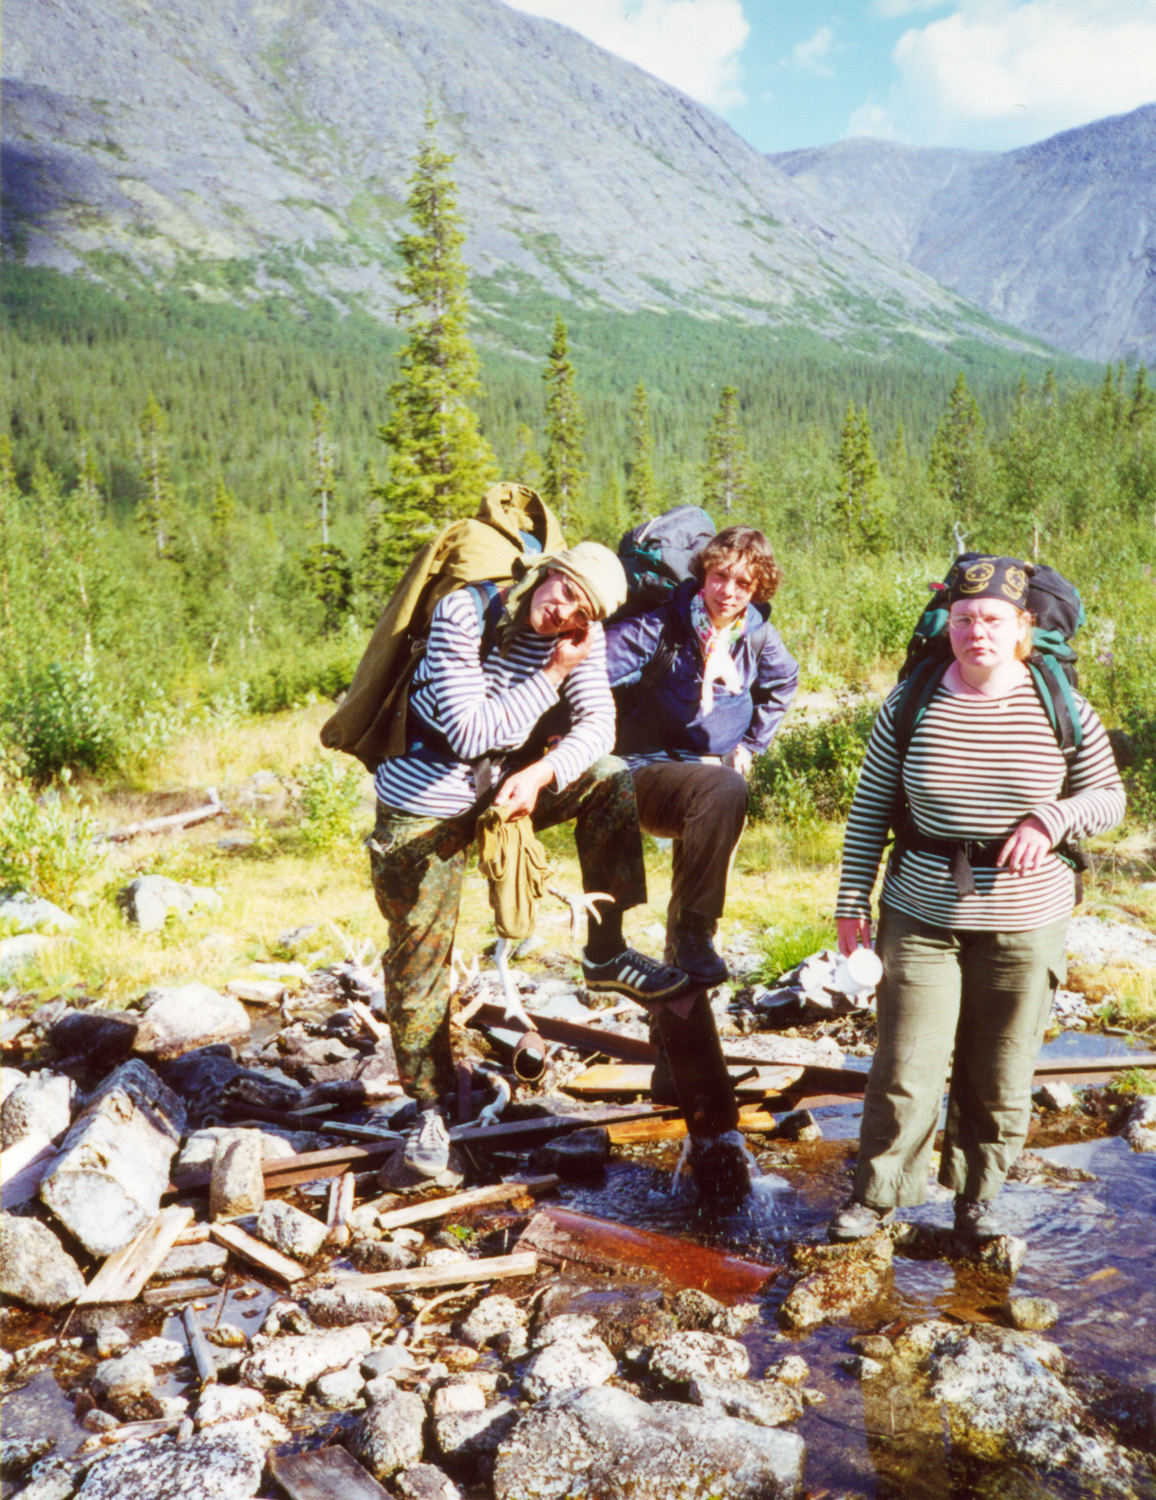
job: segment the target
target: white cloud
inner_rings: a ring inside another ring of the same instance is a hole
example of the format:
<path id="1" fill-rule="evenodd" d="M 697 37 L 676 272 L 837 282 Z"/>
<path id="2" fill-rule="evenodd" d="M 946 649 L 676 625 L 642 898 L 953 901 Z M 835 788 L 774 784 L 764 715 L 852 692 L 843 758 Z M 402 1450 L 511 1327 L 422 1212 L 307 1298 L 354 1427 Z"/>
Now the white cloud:
<path id="1" fill-rule="evenodd" d="M 601 47 L 633 63 L 713 109 L 722 111 L 744 103 L 739 55 L 751 31 L 740 0 L 506 0 L 515 9 L 564 24 Z"/>
<path id="2" fill-rule="evenodd" d="M 790 53 L 789 62 L 798 70 L 811 72 L 823 77 L 833 77 L 834 69 L 829 60 L 833 49 L 834 33 L 830 26 L 820 26 L 810 38 L 796 45 Z"/>
<path id="3" fill-rule="evenodd" d="M 957 144 L 962 138 L 1000 150 L 1027 143 L 1096 118 L 1125 112 L 1156 99 L 1156 0 L 960 0 L 953 14 L 903 33 L 892 54 L 901 78 L 883 103 L 872 99 L 853 114 L 849 133 L 890 135 L 920 144 Z"/>
<path id="4" fill-rule="evenodd" d="M 895 18 L 915 12 L 931 10 L 942 7 L 949 0 L 872 0 L 871 10 L 885 18 Z"/>

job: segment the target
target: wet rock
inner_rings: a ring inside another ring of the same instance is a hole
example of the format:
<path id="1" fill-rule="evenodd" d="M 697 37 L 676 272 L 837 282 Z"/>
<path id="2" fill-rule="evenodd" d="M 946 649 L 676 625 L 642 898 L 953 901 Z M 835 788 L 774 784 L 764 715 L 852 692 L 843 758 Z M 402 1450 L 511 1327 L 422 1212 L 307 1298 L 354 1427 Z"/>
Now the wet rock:
<path id="1" fill-rule="evenodd" d="M 320 1404 L 332 1410 L 349 1410 L 362 1403 L 362 1392 L 365 1382 L 356 1364 L 320 1376 L 314 1386 L 316 1397 Z"/>
<path id="2" fill-rule="evenodd" d="M 1074 1111 L 1079 1105 L 1071 1085 L 1061 1080 L 1047 1081 L 1033 1092 L 1033 1099 L 1044 1108 L 1056 1112 Z"/>
<path id="3" fill-rule="evenodd" d="M 111 1322 L 98 1330 L 96 1337 L 96 1353 L 101 1360 L 112 1359 L 126 1352 L 131 1347 L 131 1337 L 125 1329 Z"/>
<path id="4" fill-rule="evenodd" d="M 609 1131 L 602 1126 L 578 1130 L 539 1147 L 532 1155 L 532 1165 L 535 1171 L 556 1174 L 565 1181 L 581 1181 L 601 1178 L 610 1157 L 611 1147 Z"/>
<path id="5" fill-rule="evenodd" d="M 58 1138 L 69 1128 L 75 1088 L 74 1080 L 63 1074 L 41 1071 L 30 1076 L 5 1098 L 0 1115 L 0 1144 L 5 1150 L 30 1135 L 38 1134 L 49 1140 Z"/>
<path id="6" fill-rule="evenodd" d="M 256 1235 L 284 1254 L 296 1260 L 310 1260 L 320 1252 L 328 1235 L 328 1225 L 285 1202 L 272 1200 L 264 1203 L 257 1218 Z"/>
<path id="7" fill-rule="evenodd" d="M 185 1100 L 190 1128 L 196 1129 L 208 1124 L 220 1123 L 222 1118 L 222 1095 L 227 1086 L 246 1071 L 234 1058 L 230 1047 L 223 1044 L 196 1048 L 163 1065 L 160 1070 L 164 1080 Z"/>
<path id="8" fill-rule="evenodd" d="M 494 1500 L 661 1500 L 697 1500 L 716 1494 L 732 1500 L 787 1500 L 800 1492 L 805 1454 L 804 1442 L 796 1435 L 713 1414 L 699 1408 L 671 1402 L 647 1403 L 627 1392 L 606 1386 L 547 1399 L 527 1414 L 499 1447 L 493 1473 Z"/>
<path id="9" fill-rule="evenodd" d="M 1156 1152 L 1156 1095 L 1139 1096 L 1133 1105 L 1122 1134 L 1133 1150 L 1143 1152 Z"/>
<path id="10" fill-rule="evenodd" d="M 858 1354 L 876 1361 L 888 1361 L 894 1356 L 894 1347 L 890 1339 L 885 1336 L 877 1334 L 855 1335 L 849 1340 L 850 1348 Z"/>
<path id="11" fill-rule="evenodd" d="M 446 1416 L 434 1422 L 434 1441 L 438 1452 L 447 1468 L 455 1475 L 468 1480 L 488 1477 L 500 1444 L 513 1432 L 520 1415 L 518 1407 L 510 1401 L 500 1401 L 482 1411 Z"/>
<path id="12" fill-rule="evenodd" d="M 91 1008 L 84 1010 L 66 1010 L 49 1028 L 49 1038 L 54 1051 L 61 1057 L 83 1057 L 94 1069 L 105 1069 L 115 1066 L 129 1057 L 135 1038 L 139 1017 L 134 1013 Z"/>
<path id="13" fill-rule="evenodd" d="M 1008 1319 L 1014 1329 L 1025 1331 L 1045 1331 L 1055 1325 L 1059 1318 L 1059 1307 L 1053 1300 L 1044 1297 L 1022 1296 L 1009 1299 L 1007 1306 Z"/>
<path id="14" fill-rule="evenodd" d="M 702 1377 L 691 1381 L 689 1387 L 690 1400 L 710 1413 L 737 1418 L 762 1427 L 778 1427 L 797 1419 L 805 1407 L 800 1394 L 789 1385 L 773 1382 L 754 1383 L 743 1380 L 727 1380 Z"/>
<path id="15" fill-rule="evenodd" d="M 154 1275 L 154 1279 L 163 1282 L 198 1276 L 210 1276 L 213 1272 L 224 1268 L 228 1259 L 228 1251 L 211 1241 L 200 1244 L 173 1247 Z"/>
<path id="16" fill-rule="evenodd" d="M 186 1344 L 182 1341 L 160 1337 L 154 1337 L 145 1340 L 135 1346 L 135 1352 L 145 1358 L 154 1369 L 162 1369 L 171 1367 L 183 1361 L 188 1353 Z"/>
<path id="17" fill-rule="evenodd" d="M 220 1348 L 233 1350 L 247 1348 L 248 1338 L 244 1330 L 235 1324 L 226 1321 L 210 1325 L 205 1330 L 206 1338 L 212 1344 Z"/>
<path id="18" fill-rule="evenodd" d="M 745 1378 L 749 1371 L 749 1356 L 745 1347 L 736 1341 L 703 1330 L 675 1333 L 654 1348 L 649 1367 L 652 1375 L 663 1384 L 673 1387 L 686 1387 L 695 1379 L 733 1380 Z"/>
<path id="19" fill-rule="evenodd" d="M 24 1477 L 34 1464 L 48 1455 L 56 1447 L 57 1439 L 53 1434 L 21 1434 L 16 1436 L 0 1433 L 0 1469 L 6 1481 L 11 1481 Z"/>
<path id="20" fill-rule="evenodd" d="M 102 1433 L 112 1431 L 121 1425 L 120 1419 L 111 1412 L 95 1407 L 85 1413 L 80 1424 L 87 1433 Z"/>
<path id="21" fill-rule="evenodd" d="M 1027 1251 L 1027 1241 L 1015 1236 L 1003 1235 L 987 1241 L 976 1242 L 960 1236 L 949 1226 L 903 1223 L 895 1226 L 892 1232 L 896 1249 L 908 1258 L 925 1260 L 938 1259 L 963 1262 L 983 1266 L 997 1275 L 1013 1280 L 1022 1267 Z"/>
<path id="22" fill-rule="evenodd" d="M 581 1339 L 594 1333 L 600 1321 L 594 1314 L 567 1313 L 542 1321 L 537 1325 L 528 1345 L 537 1350 L 564 1339 Z"/>
<path id="23" fill-rule="evenodd" d="M 226 1132 L 217 1142 L 212 1165 L 209 1199 L 210 1218 L 217 1222 L 259 1212 L 264 1205 L 264 1188 L 262 1143 L 259 1132 L 243 1129 Z"/>
<path id="24" fill-rule="evenodd" d="M 853 1354 L 841 1358 L 838 1362 L 838 1367 L 856 1379 L 863 1381 L 875 1379 L 884 1372 L 885 1367 L 881 1362 L 863 1354 Z"/>
<path id="25" fill-rule="evenodd" d="M 265 1390 L 304 1389 L 329 1371 L 342 1368 L 366 1353 L 370 1347 L 370 1335 L 364 1327 L 355 1325 L 317 1333 L 276 1337 L 260 1350 L 255 1349 L 241 1365 L 241 1379 L 246 1384 Z"/>
<path id="26" fill-rule="evenodd" d="M 812 1113 L 806 1109 L 789 1113 L 780 1121 L 775 1132 L 775 1137 L 798 1142 L 811 1142 L 823 1139 L 822 1129 Z"/>
<path id="27" fill-rule="evenodd" d="M 424 1445 L 425 1404 L 416 1393 L 399 1391 L 373 1405 L 353 1430 L 348 1443 L 349 1449 L 378 1480 L 385 1481 L 400 1469 L 411 1467 L 421 1461 Z"/>
<path id="28" fill-rule="evenodd" d="M 532 1357 L 523 1372 L 521 1387 L 523 1393 L 529 1400 L 538 1400 L 555 1392 L 601 1385 L 617 1372 L 617 1361 L 603 1341 L 593 1335 L 572 1333 L 551 1342 Z"/>
<path id="29" fill-rule="evenodd" d="M 150 1393 L 155 1383 L 155 1373 L 152 1365 L 146 1357 L 138 1351 L 131 1350 L 124 1355 L 101 1362 L 97 1367 L 92 1380 L 92 1390 L 97 1399 L 118 1405 Z"/>
<path id="30" fill-rule="evenodd" d="M 35 1467 L 28 1485 L 20 1491 L 20 1500 L 70 1500 L 80 1485 L 88 1465 L 85 1461 L 58 1458 L 41 1460 Z"/>
<path id="31" fill-rule="evenodd" d="M 1131 1464 L 1125 1452 L 1106 1438 L 1095 1436 L 1089 1412 L 1062 1381 L 1065 1360 L 1059 1348 L 1036 1335 L 982 1326 L 963 1329 L 941 1323 L 926 1324 L 895 1342 L 898 1354 L 917 1357 L 928 1403 L 924 1420 L 929 1426 L 946 1420 L 953 1444 L 960 1452 L 989 1461 L 1017 1461 L 1044 1473 L 1062 1473 L 1081 1492 L 1130 1493 Z"/>
<path id="32" fill-rule="evenodd" d="M 482 1348 L 504 1330 L 526 1326 L 527 1317 L 522 1308 L 509 1297 L 503 1294 L 494 1294 L 480 1300 L 458 1326 L 457 1333 L 463 1342 L 475 1348 Z"/>
<path id="33" fill-rule="evenodd" d="M 127 1445 L 94 1464 L 77 1494 L 77 1500 L 125 1500 L 129 1496 L 147 1497 L 151 1500 L 248 1500 L 257 1493 L 264 1463 L 264 1451 L 253 1435 L 236 1427 L 227 1434 L 212 1431 L 184 1442 L 159 1442 Z"/>
<path id="34" fill-rule="evenodd" d="M 656 1301 L 641 1302 L 630 1300 L 608 1310 L 598 1317 L 597 1332 L 616 1357 L 635 1364 L 647 1357 L 651 1348 L 677 1330 L 674 1315 Z"/>
<path id="35" fill-rule="evenodd" d="M 147 875 L 134 880 L 116 894 L 117 903 L 129 922 L 139 927 L 142 932 L 158 931 L 164 927 L 170 912 L 179 918 L 187 916 L 197 909 L 218 910 L 222 904 L 221 896 L 214 890 L 180 883 L 167 877 L 156 875 Z"/>
<path id="36" fill-rule="evenodd" d="M 673 1317 L 681 1330 L 710 1330 L 714 1320 L 724 1309 L 724 1304 L 697 1288 L 688 1288 L 664 1295 L 663 1304 Z"/>
<path id="37" fill-rule="evenodd" d="M 399 1472 L 394 1476 L 393 1484 L 398 1500 L 461 1500 L 460 1491 L 450 1478 L 433 1464 L 419 1464 Z"/>
<path id="38" fill-rule="evenodd" d="M 418 1259 L 416 1252 L 391 1240 L 378 1240 L 362 1236 L 352 1241 L 348 1249 L 349 1258 L 361 1271 L 374 1272 L 408 1269 L 417 1265 Z"/>
<path id="39" fill-rule="evenodd" d="M 252 1416 L 263 1409 L 263 1398 L 259 1391 L 243 1386 L 213 1384 L 209 1386 L 200 1397 L 195 1418 L 197 1428 L 202 1430 L 222 1422 L 242 1420 Z"/>
<path id="40" fill-rule="evenodd" d="M 14 1299 L 31 1307 L 55 1310 L 75 1300 L 84 1289 L 84 1278 L 76 1262 L 64 1249 L 52 1231 L 34 1219 L 4 1213 L 0 1218 L 0 1289 L 5 1297 Z"/>
<path id="41" fill-rule="evenodd" d="M 764 1373 L 764 1379 L 770 1381 L 778 1381 L 786 1384 L 800 1386 L 806 1382 L 810 1375 L 809 1367 L 805 1359 L 797 1355 L 790 1355 L 771 1364 Z"/>
<path id="42" fill-rule="evenodd" d="M 453 1247 L 435 1247 L 421 1253 L 419 1261 L 423 1267 L 433 1267 L 460 1264 L 470 1259 L 469 1255 L 459 1246 Z"/>
<path id="43" fill-rule="evenodd" d="M 251 1032 L 248 1014 L 240 1000 L 221 994 L 198 980 L 182 986 L 151 991 L 143 999 L 145 1014 L 138 1027 L 133 1050 L 158 1062 L 164 1062 L 211 1045 L 237 1043 L 247 1040 Z"/>
<path id="44" fill-rule="evenodd" d="M 105 1258 L 131 1241 L 158 1213 L 161 1195 L 168 1186 L 169 1170 L 186 1122 L 182 1103 L 143 1062 L 135 1058 L 117 1068 L 93 1094 L 64 1139 L 59 1157 L 41 1184 L 41 1197 L 46 1205 L 91 1254 Z"/>
<path id="45" fill-rule="evenodd" d="M 311 1319 L 320 1327 L 342 1327 L 360 1323 L 370 1325 L 394 1324 L 398 1319 L 397 1305 L 386 1293 L 374 1290 L 351 1287 L 315 1290 L 303 1295 L 302 1302 Z"/>
<path id="46" fill-rule="evenodd" d="M 794 1246 L 791 1252 L 792 1265 L 805 1273 L 788 1294 L 780 1308 L 779 1320 L 786 1327 L 797 1330 L 807 1329 L 846 1317 L 853 1311 L 876 1298 L 882 1292 L 892 1264 L 893 1246 L 891 1235 L 883 1229 L 864 1240 L 844 1245 Z"/>

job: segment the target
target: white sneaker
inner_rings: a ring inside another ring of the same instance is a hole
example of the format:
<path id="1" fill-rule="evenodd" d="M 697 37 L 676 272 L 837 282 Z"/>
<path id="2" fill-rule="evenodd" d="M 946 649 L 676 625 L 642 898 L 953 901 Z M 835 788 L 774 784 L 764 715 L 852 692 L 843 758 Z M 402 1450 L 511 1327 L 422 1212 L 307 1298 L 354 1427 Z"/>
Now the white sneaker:
<path id="1" fill-rule="evenodd" d="M 449 1130 L 439 1110 L 431 1107 L 420 1115 L 416 1128 L 411 1133 L 403 1152 L 405 1164 L 421 1175 L 432 1178 L 439 1176 L 447 1170 L 449 1162 L 450 1140 Z"/>

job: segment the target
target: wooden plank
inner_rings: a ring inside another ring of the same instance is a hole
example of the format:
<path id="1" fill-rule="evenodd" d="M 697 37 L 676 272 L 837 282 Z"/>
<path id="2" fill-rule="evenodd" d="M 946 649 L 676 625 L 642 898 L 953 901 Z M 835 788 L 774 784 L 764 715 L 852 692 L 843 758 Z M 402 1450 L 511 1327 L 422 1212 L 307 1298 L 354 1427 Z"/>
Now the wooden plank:
<path id="1" fill-rule="evenodd" d="M 189 1305 L 183 1312 L 182 1319 L 188 1342 L 202 1387 L 217 1382 L 217 1369 L 216 1360 L 202 1327 L 196 1309 Z"/>
<path id="2" fill-rule="evenodd" d="M 372 1037 L 379 1041 L 388 1038 L 390 1034 L 388 1024 L 375 1016 L 370 1007 L 363 1002 L 357 1001 L 350 1001 L 347 1007 L 359 1020 Z"/>
<path id="3" fill-rule="evenodd" d="M 233 1224 L 212 1224 L 210 1233 L 213 1239 L 224 1246 L 232 1253 L 278 1279 L 288 1282 L 294 1282 L 310 1274 L 305 1267 L 246 1233 Z"/>
<path id="4" fill-rule="evenodd" d="M 0 1206 L 4 1211 L 29 1201 L 38 1195 L 41 1183 L 56 1159 L 57 1147 L 43 1133 L 37 1132 L 22 1139 L 0 1154 Z"/>
<path id="5" fill-rule="evenodd" d="M 189 1246 L 204 1243 L 210 1239 L 210 1226 L 206 1223 L 194 1223 L 182 1232 L 174 1243 L 175 1247 Z"/>
<path id="6" fill-rule="evenodd" d="M 595 1064 L 565 1084 L 565 1091 L 582 1095 L 649 1093 L 653 1069 L 648 1066 L 637 1064 Z M 802 1078 L 805 1066 L 799 1065 L 754 1069 L 749 1076 L 733 1079 L 736 1090 L 740 1095 L 781 1093 Z"/>
<path id="7" fill-rule="evenodd" d="M 687 1134 L 684 1119 L 677 1115 L 672 1117 L 646 1119 L 623 1122 L 607 1127 L 611 1145 L 641 1144 L 681 1139 Z"/>
<path id="8" fill-rule="evenodd" d="M 165 1307 L 170 1304 L 193 1300 L 208 1302 L 217 1297 L 219 1289 L 214 1283 L 206 1279 L 197 1277 L 146 1287 L 140 1295 L 140 1301 L 147 1306 Z"/>
<path id="9" fill-rule="evenodd" d="M 370 1473 L 344 1448 L 333 1446 L 290 1455 L 270 1455 L 267 1463 L 271 1475 L 292 1500 L 389 1500 L 388 1493 Z"/>
<path id="10" fill-rule="evenodd" d="M 537 1255 L 530 1250 L 507 1255 L 441 1266 L 423 1267 L 377 1273 L 340 1275 L 336 1280 L 336 1286 L 369 1289 L 414 1290 L 445 1286 L 463 1285 L 531 1275 L 537 1270 Z"/>
<path id="11" fill-rule="evenodd" d="M 600 1270 L 636 1274 L 641 1270 L 673 1287 L 695 1287 L 723 1300 L 752 1296 L 779 1273 L 779 1268 L 756 1263 L 690 1241 L 580 1214 L 568 1209 L 550 1206 L 536 1213 L 517 1242 L 555 1264 L 578 1263 Z"/>
<path id="12" fill-rule="evenodd" d="M 182 1232 L 186 1230 L 195 1217 L 192 1207 L 171 1206 L 164 1209 L 129 1244 L 108 1257 L 77 1300 L 77 1306 L 134 1301 L 164 1260 Z"/>
<path id="13" fill-rule="evenodd" d="M 546 1175 L 519 1182 L 504 1183 L 461 1192 L 439 1199 L 427 1201 L 382 1213 L 376 1219 L 383 1231 L 442 1218 L 478 1207 L 506 1202 L 523 1195 L 532 1195 L 549 1191 L 559 1184 L 560 1179 L 554 1175 Z"/>

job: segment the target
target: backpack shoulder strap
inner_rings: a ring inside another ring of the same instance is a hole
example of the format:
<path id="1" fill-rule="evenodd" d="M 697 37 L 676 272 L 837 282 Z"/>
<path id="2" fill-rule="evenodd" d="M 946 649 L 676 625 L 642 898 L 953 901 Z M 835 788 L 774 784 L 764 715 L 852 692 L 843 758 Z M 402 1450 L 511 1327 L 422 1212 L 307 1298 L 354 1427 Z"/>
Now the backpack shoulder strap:
<path id="1" fill-rule="evenodd" d="M 497 631 L 503 609 L 503 603 L 498 585 L 489 579 L 465 585 L 476 607 L 481 643 L 481 660 L 485 659 L 495 648 Z"/>
<path id="2" fill-rule="evenodd" d="M 898 835 L 907 821 L 908 806 L 903 784 L 903 766 L 914 733 L 950 665 L 950 659 L 927 658 L 917 664 L 912 672 L 902 683 L 903 691 L 893 717 L 893 729 L 898 769 L 898 780 L 892 818 L 892 829 Z"/>
<path id="3" fill-rule="evenodd" d="M 1082 744 L 1083 733 L 1081 721 L 1070 683 L 1062 667 L 1046 655 L 1035 653 L 1027 662 L 1029 673 L 1066 763 L 1070 764 Z"/>

